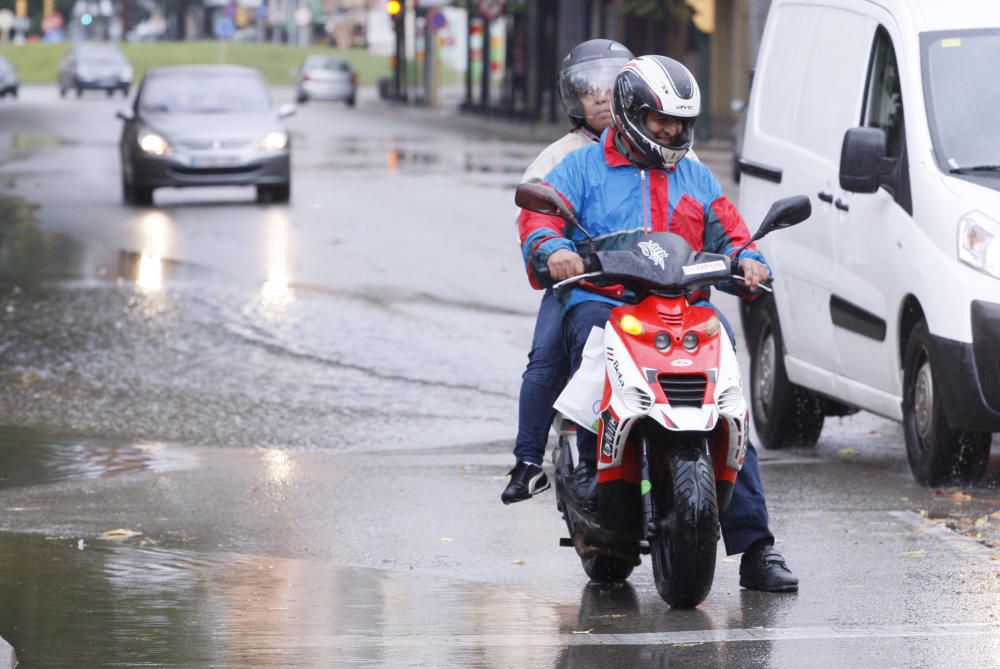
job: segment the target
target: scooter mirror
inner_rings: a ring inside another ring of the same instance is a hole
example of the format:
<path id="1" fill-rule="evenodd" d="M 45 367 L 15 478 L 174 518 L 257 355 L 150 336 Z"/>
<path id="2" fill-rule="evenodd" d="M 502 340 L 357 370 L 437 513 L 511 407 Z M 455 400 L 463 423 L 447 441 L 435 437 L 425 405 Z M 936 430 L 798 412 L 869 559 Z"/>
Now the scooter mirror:
<path id="1" fill-rule="evenodd" d="M 556 190 L 549 186 L 538 183 L 522 183 L 517 188 L 515 194 L 515 203 L 518 207 L 542 214 L 559 216 L 567 221 L 576 223 L 575 217 Z"/>
<path id="2" fill-rule="evenodd" d="M 771 232 L 792 226 L 808 219 L 811 214 L 811 204 L 809 198 L 803 195 L 797 195 L 784 198 L 774 202 L 754 236 L 754 240 L 758 240 Z"/>

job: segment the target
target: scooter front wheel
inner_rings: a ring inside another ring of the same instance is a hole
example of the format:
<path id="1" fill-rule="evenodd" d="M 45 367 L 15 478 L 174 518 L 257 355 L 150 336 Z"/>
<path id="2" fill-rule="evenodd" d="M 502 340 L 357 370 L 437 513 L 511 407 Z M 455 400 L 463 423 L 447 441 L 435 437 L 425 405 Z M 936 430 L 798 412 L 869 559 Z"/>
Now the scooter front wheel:
<path id="1" fill-rule="evenodd" d="M 654 580 L 659 594 L 672 608 L 694 608 L 706 598 L 713 584 L 719 529 L 719 521 L 713 464 L 705 450 L 699 448 L 671 452 L 662 458 L 654 475 L 652 492 L 659 522 L 660 531 L 650 542 Z"/>

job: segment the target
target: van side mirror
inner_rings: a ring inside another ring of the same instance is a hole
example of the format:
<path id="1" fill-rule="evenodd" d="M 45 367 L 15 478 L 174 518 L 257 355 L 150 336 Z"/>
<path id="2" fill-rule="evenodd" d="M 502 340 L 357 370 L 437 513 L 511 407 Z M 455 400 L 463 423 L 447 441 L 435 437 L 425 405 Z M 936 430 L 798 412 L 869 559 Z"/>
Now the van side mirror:
<path id="1" fill-rule="evenodd" d="M 839 173 L 840 187 L 849 192 L 864 193 L 875 193 L 881 184 L 881 177 L 891 174 L 896 165 L 896 158 L 886 158 L 886 134 L 882 129 L 869 127 L 858 127 L 847 130 L 843 140 Z"/>
<path id="2" fill-rule="evenodd" d="M 133 120 L 135 116 L 134 112 L 130 109 L 116 111 L 116 117 L 121 120 L 127 122 Z"/>
<path id="3" fill-rule="evenodd" d="M 538 183 L 527 182 L 519 185 L 515 192 L 515 203 L 518 207 L 542 214 L 559 216 L 569 222 L 576 222 L 575 217 L 557 191 L 552 187 Z"/>

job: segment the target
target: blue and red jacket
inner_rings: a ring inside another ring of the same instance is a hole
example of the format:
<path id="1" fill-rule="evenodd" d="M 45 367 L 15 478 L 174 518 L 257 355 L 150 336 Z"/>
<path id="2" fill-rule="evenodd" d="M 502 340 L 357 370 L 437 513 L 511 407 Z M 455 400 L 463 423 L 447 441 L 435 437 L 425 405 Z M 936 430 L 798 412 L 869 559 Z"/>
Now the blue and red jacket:
<path id="1" fill-rule="evenodd" d="M 670 169 L 639 169 L 616 148 L 613 128 L 602 133 L 600 143 L 578 149 L 567 156 L 546 176 L 545 181 L 559 192 L 575 213 L 579 221 L 595 239 L 599 250 L 627 248 L 646 232 L 672 232 L 684 238 L 694 250 L 732 255 L 752 237 L 739 212 L 723 193 L 720 184 L 705 164 L 686 158 Z M 523 254 L 532 284 L 538 288 L 534 275 L 538 268 L 544 268 L 550 255 L 558 249 L 578 250 L 575 243 L 586 239 L 575 227 L 568 232 L 562 218 L 522 210 L 518 223 Z M 591 290 L 573 289 L 564 305 L 564 312 L 584 301 L 595 300 L 621 304 L 614 292 L 603 294 Z M 765 257 L 752 245 L 741 254 L 740 259 L 752 258 L 766 264 Z"/>

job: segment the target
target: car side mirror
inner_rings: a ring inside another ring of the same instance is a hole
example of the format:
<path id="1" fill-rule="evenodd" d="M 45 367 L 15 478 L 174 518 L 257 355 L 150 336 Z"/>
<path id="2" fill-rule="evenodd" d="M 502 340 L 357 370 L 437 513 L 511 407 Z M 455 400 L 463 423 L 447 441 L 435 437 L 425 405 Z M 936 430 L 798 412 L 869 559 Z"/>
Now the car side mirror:
<path id="1" fill-rule="evenodd" d="M 296 104 L 287 103 L 279 106 L 278 110 L 278 114 L 279 118 L 286 118 L 291 116 L 295 114 L 297 110 Z"/>
<path id="2" fill-rule="evenodd" d="M 126 122 L 134 120 L 135 116 L 133 111 L 129 109 L 124 110 L 120 110 L 116 111 L 116 117 L 121 120 Z"/>
<path id="3" fill-rule="evenodd" d="M 845 134 L 842 146 L 839 174 L 840 187 L 849 192 L 864 193 L 873 193 L 877 191 L 882 181 L 881 177 L 891 174 L 896 166 L 896 159 L 886 157 L 886 134 L 882 129 L 869 127 L 850 128 Z"/>
<path id="4" fill-rule="evenodd" d="M 771 206 L 753 237 L 753 242 L 776 230 L 786 228 L 802 222 L 810 217 L 812 210 L 811 202 L 806 195 L 799 195 L 783 198 L 774 202 Z"/>

